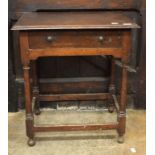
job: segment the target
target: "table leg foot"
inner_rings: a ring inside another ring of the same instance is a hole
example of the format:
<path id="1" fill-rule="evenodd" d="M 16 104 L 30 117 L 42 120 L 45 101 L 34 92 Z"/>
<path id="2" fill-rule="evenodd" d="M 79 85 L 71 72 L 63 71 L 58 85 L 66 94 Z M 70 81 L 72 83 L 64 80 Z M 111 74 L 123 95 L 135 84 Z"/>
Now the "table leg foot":
<path id="1" fill-rule="evenodd" d="M 114 111 L 114 107 L 112 106 L 111 105 L 108 109 L 109 113 L 113 113 Z"/>
<path id="2" fill-rule="evenodd" d="M 40 115 L 41 113 L 40 109 L 34 109 L 35 116 L 36 115 Z"/>
<path id="3" fill-rule="evenodd" d="M 117 142 L 120 143 L 124 143 L 124 135 L 120 136 L 120 134 L 117 139 Z"/>
<path id="4" fill-rule="evenodd" d="M 36 145 L 34 144 L 36 143 L 34 139 L 30 138 L 29 137 L 27 144 L 32 147 L 32 146 Z"/>

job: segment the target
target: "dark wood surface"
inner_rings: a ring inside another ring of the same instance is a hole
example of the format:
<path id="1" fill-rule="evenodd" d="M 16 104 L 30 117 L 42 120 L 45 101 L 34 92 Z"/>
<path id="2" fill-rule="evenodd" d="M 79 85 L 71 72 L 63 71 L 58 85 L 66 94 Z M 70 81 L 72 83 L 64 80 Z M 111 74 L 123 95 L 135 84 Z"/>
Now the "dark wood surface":
<path id="1" fill-rule="evenodd" d="M 136 78 L 137 82 L 137 86 L 136 93 L 137 91 L 135 106 L 136 104 L 136 108 L 144 108 L 145 110 L 146 106 L 146 2 L 145 0 L 141 0 L 141 3 L 139 4 L 141 16 L 140 23 L 142 26 L 142 28 L 140 30 L 140 37 L 139 35 L 140 42 L 139 47 L 140 51 L 138 57 L 138 69 L 137 80 Z"/>
<path id="2" fill-rule="evenodd" d="M 60 125 L 49 127 L 51 126 L 36 126 L 32 129 L 36 132 L 47 132 L 47 131 L 51 132 L 54 131 L 52 132 L 56 131 L 54 132 L 70 131 L 84 131 L 99 130 L 110 130 L 115 129 L 119 126 L 118 125 L 116 122 L 114 125 L 114 123 L 110 125 L 109 124 L 105 124 L 101 125 L 103 124 L 91 125 L 69 125 L 71 126 L 63 125 L 65 126 Z"/>
<path id="3" fill-rule="evenodd" d="M 117 48 L 118 47 L 123 46 L 121 45 L 122 41 L 122 33 L 119 31 L 113 31 L 97 30 L 99 31 L 93 30 L 82 30 L 84 31 L 78 30 L 72 30 L 65 31 L 67 30 L 58 31 L 54 30 L 48 31 L 43 30 L 41 31 L 30 31 L 28 35 L 29 35 L 29 48 L 32 49 L 36 49 L 53 48 L 64 47 L 62 48 L 69 47 L 75 47 L 82 48 L 86 47 L 91 48 L 99 47 L 97 48 L 105 47 L 109 48 L 112 46 Z M 49 38 L 50 40 L 47 39 Z"/>
<path id="4" fill-rule="evenodd" d="M 47 93 L 57 94 L 74 93 L 83 93 L 87 92 L 88 93 L 92 93 L 107 92 L 107 88 L 109 80 L 107 79 L 109 78 L 98 77 L 94 77 L 90 78 L 86 77 L 81 77 L 79 78 L 57 78 L 42 80 L 40 80 L 40 84 L 39 86 L 42 91 L 42 94 L 49 94 Z"/>
<path id="5" fill-rule="evenodd" d="M 13 51 L 12 50 L 13 46 L 11 37 L 9 37 L 8 43 L 9 47 L 8 45 L 8 51 L 12 51 L 8 53 L 8 110 L 11 111 L 17 112 L 18 110 L 18 104 L 17 104 L 18 102 L 17 99 L 18 101 L 17 97 L 18 99 L 17 92 L 17 83 L 15 81 L 16 77 L 13 71 L 13 66 L 14 68 L 13 62 L 13 58 L 12 60 L 13 55 Z M 13 35 L 12 34 L 10 30 L 9 32 L 9 36 Z M 9 27 L 11 26 L 10 23 L 11 24 L 9 21 Z"/>
<path id="6" fill-rule="evenodd" d="M 39 96 L 39 100 L 42 101 L 89 101 L 104 100 L 109 98 L 107 97 L 111 96 L 107 93 L 85 93 L 81 94 L 77 93 L 75 94 L 62 94 L 52 95 L 40 94 Z"/>
<path id="7" fill-rule="evenodd" d="M 29 41 L 32 40 L 28 38 L 32 37 L 28 35 L 28 31 L 21 31 L 20 34 L 20 46 L 23 45 L 21 55 L 22 60 L 23 64 L 29 64 L 29 61 L 38 59 L 40 57 L 60 56 L 87 56 L 106 55 L 112 55 L 117 58 L 120 58 L 128 56 L 128 50 L 126 50 L 126 37 L 131 33 L 130 29 L 128 30 L 124 30 L 124 28 L 120 34 L 120 38 L 122 38 L 122 43 L 119 44 L 122 46 L 116 46 L 116 44 L 111 44 L 110 47 L 102 46 L 96 42 L 96 46 L 91 47 L 91 42 L 88 42 L 90 43 L 86 45 L 89 47 L 81 47 L 81 45 L 77 46 L 74 46 L 74 39 L 69 39 L 70 40 L 70 44 L 66 44 L 69 46 L 48 47 L 50 46 L 46 47 L 44 45 L 44 48 L 31 49 Z M 64 37 L 64 39 L 65 41 L 59 40 L 61 42 L 57 44 L 59 45 L 62 41 L 64 44 L 63 44 L 64 46 L 66 41 L 66 37 Z M 37 42 L 33 42 L 33 39 L 32 41 L 33 43 L 37 44 Z M 80 42 L 79 42 L 79 44 L 84 44 Z M 114 38 L 109 35 L 109 37 Z M 71 36 L 71 38 L 75 37 L 73 36 Z M 117 40 L 119 40 L 118 37 Z M 42 39 L 43 42 L 42 45 L 44 42 Z"/>
<path id="8" fill-rule="evenodd" d="M 122 29 L 127 28 L 137 28 L 139 27 L 133 20 L 128 17 L 124 15 L 119 13 L 104 12 L 102 11 L 92 12 L 88 11 L 90 12 L 44 12 L 38 12 L 26 13 L 21 16 L 18 21 L 12 28 L 12 30 L 28 30 L 53 29 L 102 29 L 114 29 L 118 28 Z"/>
<path id="9" fill-rule="evenodd" d="M 61 0 L 57 1 L 53 0 L 43 0 L 45 1 L 39 0 L 34 0 L 36 1 L 28 0 L 13 0 L 15 1 L 10 1 L 11 4 L 10 9 L 13 12 L 17 14 L 20 12 L 28 12 L 40 10 L 53 10 L 72 9 L 125 9 L 137 9 L 138 7 L 139 0 L 135 1 L 136 0 L 92 0 L 94 1 L 86 0 Z"/>

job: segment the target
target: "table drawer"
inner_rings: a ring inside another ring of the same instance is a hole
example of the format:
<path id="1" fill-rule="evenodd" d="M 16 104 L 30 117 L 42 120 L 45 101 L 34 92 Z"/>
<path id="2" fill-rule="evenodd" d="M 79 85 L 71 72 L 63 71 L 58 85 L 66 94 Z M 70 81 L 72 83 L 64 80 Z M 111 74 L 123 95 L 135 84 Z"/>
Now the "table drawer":
<path id="1" fill-rule="evenodd" d="M 29 41 L 29 48 L 32 49 L 36 49 L 55 48 L 65 48 L 63 47 L 80 48 L 112 48 L 110 47 L 118 48 L 122 46 L 122 32 L 121 32 L 114 30 L 109 31 L 109 30 L 66 30 L 64 31 L 59 30 L 55 31 L 31 31 L 28 33 Z"/>

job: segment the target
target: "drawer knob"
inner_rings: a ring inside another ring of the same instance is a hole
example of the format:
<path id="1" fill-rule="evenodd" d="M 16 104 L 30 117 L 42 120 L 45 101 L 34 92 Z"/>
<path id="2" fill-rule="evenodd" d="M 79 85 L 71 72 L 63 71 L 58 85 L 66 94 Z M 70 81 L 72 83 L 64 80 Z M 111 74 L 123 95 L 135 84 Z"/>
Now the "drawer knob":
<path id="1" fill-rule="evenodd" d="M 112 38 L 109 38 L 108 42 L 112 42 Z"/>
<path id="2" fill-rule="evenodd" d="M 99 36 L 99 40 L 101 43 L 104 39 L 104 37 L 103 36 Z"/>
<path id="3" fill-rule="evenodd" d="M 53 41 L 53 37 L 51 36 L 47 36 L 46 40 L 49 42 L 52 42 Z"/>

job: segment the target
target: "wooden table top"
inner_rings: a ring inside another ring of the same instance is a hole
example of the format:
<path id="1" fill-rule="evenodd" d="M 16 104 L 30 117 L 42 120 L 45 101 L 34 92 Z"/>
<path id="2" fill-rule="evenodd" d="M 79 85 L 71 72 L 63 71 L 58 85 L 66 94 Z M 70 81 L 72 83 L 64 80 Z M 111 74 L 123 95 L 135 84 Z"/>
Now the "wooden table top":
<path id="1" fill-rule="evenodd" d="M 12 28 L 12 30 L 32 30 L 51 29 L 124 29 L 139 28 L 139 26 L 132 19 L 125 15 L 120 13 L 107 11 L 99 11 L 93 12 L 95 11 L 83 12 L 85 11 L 81 12 L 33 12 L 25 13 L 23 14 Z"/>

